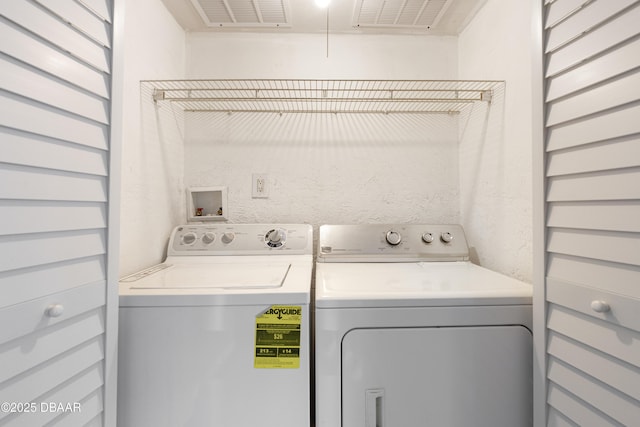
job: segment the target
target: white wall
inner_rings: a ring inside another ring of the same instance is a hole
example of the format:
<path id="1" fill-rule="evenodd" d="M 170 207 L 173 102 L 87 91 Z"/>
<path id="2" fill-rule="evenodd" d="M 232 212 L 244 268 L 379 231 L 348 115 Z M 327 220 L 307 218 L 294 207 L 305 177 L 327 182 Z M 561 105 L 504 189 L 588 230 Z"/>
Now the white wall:
<path id="1" fill-rule="evenodd" d="M 456 37 L 444 37 L 331 34 L 329 38 L 329 56 L 327 56 L 325 35 L 313 34 L 275 34 L 239 33 L 231 34 L 209 33 L 190 33 L 187 40 L 188 46 L 187 74 L 189 78 L 230 78 L 359 79 L 450 79 L 457 71 Z"/>
<path id="2" fill-rule="evenodd" d="M 457 117 L 444 115 L 409 115 L 257 114 L 188 113 L 186 119 L 185 184 L 191 186 L 228 185 L 228 213 L 230 222 L 306 222 L 315 225 L 326 223 L 399 222 L 458 222 Z M 201 78 L 448 79 L 456 74 L 456 39 L 451 37 L 381 36 L 365 36 L 331 35 L 328 59 L 322 35 L 266 35 L 244 34 L 228 35 L 197 33 L 188 35 L 189 59 L 187 65 L 189 77 Z M 268 173 L 271 186 L 269 199 L 251 199 L 251 173 Z"/>
<path id="3" fill-rule="evenodd" d="M 321 114 L 283 114 L 232 114 L 190 114 L 187 118 L 186 183 L 194 186 L 225 185 L 229 187 L 228 215 L 231 222 L 304 222 L 316 225 L 323 223 L 409 222 L 445 222 L 458 220 L 458 199 L 456 145 L 456 119 L 452 117 L 357 115 L 353 116 Z M 251 173 L 267 173 L 270 181 L 270 199 L 251 199 Z"/>
<path id="4" fill-rule="evenodd" d="M 533 143 L 532 120 L 533 114 L 532 95 L 533 41 L 532 6 L 509 0 L 489 0 L 461 34 L 458 41 L 459 79 L 485 79 L 506 80 L 506 91 L 497 94 L 491 108 L 487 110 L 486 105 L 478 104 L 460 120 L 460 205 L 462 222 L 475 253 L 475 261 L 484 266 L 530 282 L 532 278 L 532 149 Z"/>
<path id="5" fill-rule="evenodd" d="M 183 176 L 183 126 L 179 115 L 175 115 L 167 105 L 157 107 L 153 104 L 149 90 L 140 86 L 140 80 L 151 79 L 174 79 L 183 77 L 186 58 L 184 32 L 159 0 L 138 0 L 125 2 L 124 84 L 124 122 L 122 152 L 120 274 L 125 275 L 162 261 L 169 230 L 184 219 Z"/>

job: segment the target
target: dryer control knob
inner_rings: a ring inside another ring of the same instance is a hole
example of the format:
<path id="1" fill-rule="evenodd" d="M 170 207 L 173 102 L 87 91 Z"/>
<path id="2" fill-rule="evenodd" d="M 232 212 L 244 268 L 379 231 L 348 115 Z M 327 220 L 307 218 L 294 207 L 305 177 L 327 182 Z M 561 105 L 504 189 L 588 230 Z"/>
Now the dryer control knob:
<path id="1" fill-rule="evenodd" d="M 434 237 L 432 233 L 428 232 L 424 233 L 423 232 L 422 239 L 423 241 L 428 244 L 432 243 L 434 241 Z"/>
<path id="2" fill-rule="evenodd" d="M 225 232 L 221 238 L 221 239 L 223 243 L 227 244 L 231 243 L 234 239 L 235 238 L 235 234 L 232 232 Z"/>
<path id="3" fill-rule="evenodd" d="M 386 234 L 386 240 L 388 244 L 395 246 L 402 242 L 402 238 L 401 234 L 395 231 L 389 230 Z"/>
<path id="4" fill-rule="evenodd" d="M 188 245 L 192 245 L 197 239 L 197 235 L 193 232 L 189 232 L 189 233 L 184 234 L 181 238 L 182 243 Z"/>
<path id="5" fill-rule="evenodd" d="M 215 240 L 216 235 L 212 232 L 207 232 L 203 235 L 202 239 L 203 243 L 208 244 L 206 245 L 213 243 Z"/>
<path id="6" fill-rule="evenodd" d="M 449 232 L 442 232 L 440 238 L 443 243 L 450 243 L 452 242 L 454 238 L 452 234 Z"/>

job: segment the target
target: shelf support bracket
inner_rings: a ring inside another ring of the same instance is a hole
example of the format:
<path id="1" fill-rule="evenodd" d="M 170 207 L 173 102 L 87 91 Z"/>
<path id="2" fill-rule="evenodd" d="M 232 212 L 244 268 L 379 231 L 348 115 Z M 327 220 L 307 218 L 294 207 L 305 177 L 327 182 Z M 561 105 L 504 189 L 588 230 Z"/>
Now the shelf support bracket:
<path id="1" fill-rule="evenodd" d="M 158 89 L 154 89 L 153 95 L 152 96 L 154 103 L 165 100 L 165 91 L 163 90 Z"/>
<path id="2" fill-rule="evenodd" d="M 484 90 L 486 91 L 482 91 L 480 96 L 480 100 L 489 103 L 487 104 L 491 104 L 493 96 L 493 94 L 492 90 Z"/>

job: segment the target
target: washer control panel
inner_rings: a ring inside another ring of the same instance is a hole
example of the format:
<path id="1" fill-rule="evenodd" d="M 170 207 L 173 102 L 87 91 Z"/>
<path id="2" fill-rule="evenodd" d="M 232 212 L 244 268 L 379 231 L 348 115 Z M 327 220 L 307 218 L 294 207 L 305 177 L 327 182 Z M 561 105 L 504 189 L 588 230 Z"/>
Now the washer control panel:
<path id="1" fill-rule="evenodd" d="M 313 245 L 312 228 L 309 224 L 279 224 L 275 225 L 251 224 L 236 224 L 214 225 L 196 224 L 194 225 L 182 225 L 175 228 L 171 235 L 167 255 L 260 255 L 275 252 L 279 252 L 291 254 L 311 254 Z"/>
<path id="2" fill-rule="evenodd" d="M 421 261 L 456 261 L 469 259 L 469 251 L 465 235 L 461 225 L 455 224 L 441 224 L 437 225 L 421 224 L 369 224 L 365 225 L 324 225 L 320 227 L 318 258 L 318 262 L 398 262 Z"/>

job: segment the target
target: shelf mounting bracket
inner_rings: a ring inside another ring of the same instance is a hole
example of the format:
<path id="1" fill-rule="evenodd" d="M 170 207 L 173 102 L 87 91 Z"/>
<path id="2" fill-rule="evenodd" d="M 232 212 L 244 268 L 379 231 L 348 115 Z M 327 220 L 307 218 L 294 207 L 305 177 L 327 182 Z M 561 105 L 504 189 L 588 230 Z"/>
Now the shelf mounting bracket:
<path id="1" fill-rule="evenodd" d="M 156 102 L 165 100 L 165 91 L 163 90 L 158 89 L 154 89 L 152 97 L 155 104 Z"/>
<path id="2" fill-rule="evenodd" d="M 493 96 L 493 91 L 491 90 L 485 90 L 481 92 L 481 96 L 480 97 L 481 101 L 488 102 L 486 103 L 491 104 Z"/>

